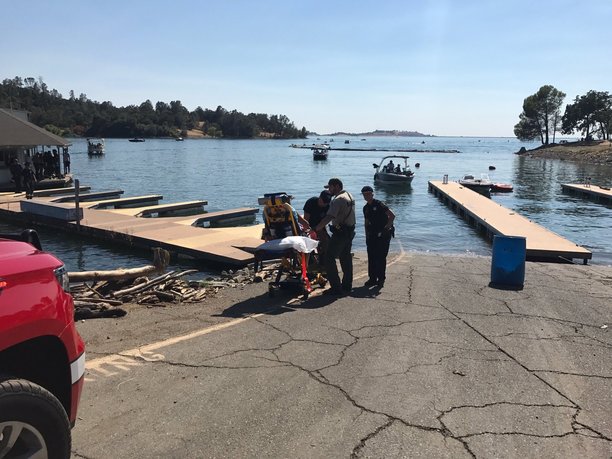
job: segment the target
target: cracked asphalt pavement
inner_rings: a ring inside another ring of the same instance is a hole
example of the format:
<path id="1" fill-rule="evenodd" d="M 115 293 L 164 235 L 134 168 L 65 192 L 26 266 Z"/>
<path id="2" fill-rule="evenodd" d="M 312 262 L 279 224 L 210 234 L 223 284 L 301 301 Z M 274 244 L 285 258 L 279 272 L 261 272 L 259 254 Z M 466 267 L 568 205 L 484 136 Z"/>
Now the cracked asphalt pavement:
<path id="1" fill-rule="evenodd" d="M 391 258 L 384 290 L 360 287 L 366 278 L 356 279 L 353 295 L 337 298 L 315 295 L 304 301 L 290 301 L 291 295 L 268 298 L 266 283 L 225 290 L 201 303 L 149 308 L 132 304 L 125 318 L 86 321 L 77 325 L 88 346 L 87 378 L 73 440 L 73 457 L 92 458 L 141 457 L 296 457 L 575 458 L 611 458 L 612 450 L 612 267 L 527 263 L 523 290 L 499 290 L 489 287 L 491 258 L 396 254 Z M 365 271 L 365 255 L 355 254 L 356 274 Z"/>

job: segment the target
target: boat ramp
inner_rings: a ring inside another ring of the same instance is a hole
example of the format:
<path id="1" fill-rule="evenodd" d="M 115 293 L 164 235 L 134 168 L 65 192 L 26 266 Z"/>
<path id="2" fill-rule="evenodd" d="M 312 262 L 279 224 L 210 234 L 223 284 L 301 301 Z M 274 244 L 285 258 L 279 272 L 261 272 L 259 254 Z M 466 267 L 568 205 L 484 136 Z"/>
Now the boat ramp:
<path id="1" fill-rule="evenodd" d="M 473 225 L 484 232 L 491 238 L 495 235 L 526 237 L 527 254 L 527 260 L 536 261 L 551 261 L 564 262 L 580 259 L 585 265 L 592 257 L 592 253 L 586 249 L 535 223 L 511 210 L 506 208 L 492 200 L 465 187 L 456 182 L 429 181 L 429 190 L 444 202 L 453 210 Z"/>
<path id="2" fill-rule="evenodd" d="M 212 228 L 204 226 L 214 222 L 222 224 L 246 218 L 253 219 L 259 208 L 244 208 L 210 212 L 204 212 L 207 201 L 201 200 L 178 203 L 158 204 L 164 196 L 156 195 L 122 197 L 123 190 L 114 190 L 99 192 L 88 192 L 90 187 L 79 187 L 79 203 L 77 206 L 75 188 L 39 191 L 32 200 L 26 200 L 23 193 L 0 193 L 0 217 L 9 220 L 36 224 L 140 248 L 161 247 L 173 253 L 203 261 L 239 266 L 245 265 L 253 261 L 253 251 L 261 242 L 262 225 Z"/>
<path id="3" fill-rule="evenodd" d="M 601 186 L 588 183 L 586 184 L 562 184 L 563 191 L 569 192 L 580 196 L 584 196 L 594 200 L 595 201 L 602 201 L 612 203 L 612 190 L 608 187 Z"/>

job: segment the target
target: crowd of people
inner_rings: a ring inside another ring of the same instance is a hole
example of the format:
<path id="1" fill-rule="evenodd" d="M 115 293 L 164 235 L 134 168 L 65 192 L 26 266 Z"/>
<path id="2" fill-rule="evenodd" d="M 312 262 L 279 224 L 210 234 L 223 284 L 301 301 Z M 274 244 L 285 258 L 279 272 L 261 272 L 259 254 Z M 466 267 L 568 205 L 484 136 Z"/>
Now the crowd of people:
<path id="1" fill-rule="evenodd" d="M 49 150 L 42 152 L 37 152 L 32 155 L 27 157 L 23 166 L 17 158 L 13 158 L 10 163 L 9 168 L 15 188 L 16 193 L 26 191 L 26 198 L 30 199 L 33 194 L 33 190 L 35 183 L 44 179 L 53 178 L 61 178 L 70 173 L 70 155 L 66 147 L 64 149 L 61 157 L 57 149 Z M 63 160 L 63 173 L 61 168 Z"/>

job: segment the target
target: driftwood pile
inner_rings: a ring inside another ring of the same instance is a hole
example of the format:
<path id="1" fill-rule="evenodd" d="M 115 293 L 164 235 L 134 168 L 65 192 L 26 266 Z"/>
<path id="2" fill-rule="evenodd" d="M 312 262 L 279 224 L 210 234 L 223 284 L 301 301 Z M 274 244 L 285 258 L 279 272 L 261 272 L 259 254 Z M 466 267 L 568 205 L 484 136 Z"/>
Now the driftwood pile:
<path id="1" fill-rule="evenodd" d="M 243 286 L 255 282 L 261 282 L 270 277 L 275 268 L 271 267 L 257 273 L 248 267 L 235 271 L 223 271 L 219 277 L 210 277 L 205 280 L 184 280 L 183 277 L 196 273 L 198 270 L 171 271 L 161 275 L 159 266 L 146 266 L 141 268 L 108 271 L 69 273 L 71 284 L 71 293 L 74 299 L 75 309 L 75 320 L 108 317 L 121 317 L 127 314 L 124 305 L 128 303 L 146 304 L 148 307 L 163 306 L 174 303 L 199 302 L 210 296 L 214 295 L 222 288 Z M 154 277 L 148 277 L 152 274 L 158 274 Z"/>

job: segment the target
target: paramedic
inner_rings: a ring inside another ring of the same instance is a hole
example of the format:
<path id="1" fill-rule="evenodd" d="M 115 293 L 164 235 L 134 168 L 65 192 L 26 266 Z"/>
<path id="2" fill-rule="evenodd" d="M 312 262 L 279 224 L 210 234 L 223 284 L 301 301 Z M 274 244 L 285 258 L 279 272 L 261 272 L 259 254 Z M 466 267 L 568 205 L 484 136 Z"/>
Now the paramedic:
<path id="1" fill-rule="evenodd" d="M 332 196 L 327 190 L 323 190 L 318 197 L 316 196 L 312 197 L 306 201 L 303 209 L 304 211 L 304 219 L 308 221 L 310 227 L 314 230 L 326 214 L 329 208 L 329 204 L 331 200 Z M 325 252 L 330 239 L 324 228 L 320 231 L 316 232 L 319 243 L 318 250 L 321 266 L 324 262 Z"/>

